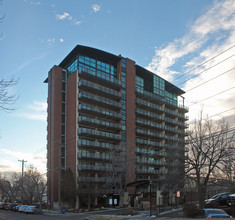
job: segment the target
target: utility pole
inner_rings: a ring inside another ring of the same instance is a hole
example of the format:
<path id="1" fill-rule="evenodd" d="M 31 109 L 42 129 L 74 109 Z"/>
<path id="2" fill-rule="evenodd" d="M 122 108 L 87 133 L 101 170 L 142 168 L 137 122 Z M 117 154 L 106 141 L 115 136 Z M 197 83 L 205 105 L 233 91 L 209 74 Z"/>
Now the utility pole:
<path id="1" fill-rule="evenodd" d="M 21 189 L 22 187 L 21 194 L 21 203 L 23 200 L 23 183 L 24 169 L 24 163 L 28 162 L 23 159 L 21 160 L 17 160 L 22 163 L 22 177 L 21 184 L 22 182 Z"/>

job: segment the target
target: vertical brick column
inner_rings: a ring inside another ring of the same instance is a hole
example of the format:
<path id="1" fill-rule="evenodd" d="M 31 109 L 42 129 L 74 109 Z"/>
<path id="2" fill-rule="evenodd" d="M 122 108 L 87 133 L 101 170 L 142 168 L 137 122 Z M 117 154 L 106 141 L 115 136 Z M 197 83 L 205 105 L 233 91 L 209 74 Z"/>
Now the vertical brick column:
<path id="1" fill-rule="evenodd" d="M 136 73 L 135 62 L 127 58 L 126 61 L 126 149 L 127 171 L 127 176 L 126 178 L 128 183 L 135 181 L 136 176 L 135 172 L 136 168 L 135 160 L 136 162 L 135 145 L 135 141 L 136 137 L 135 130 L 135 101 L 136 97 L 135 92 L 135 79 Z M 127 189 L 129 193 L 134 193 L 134 188 L 129 187 L 131 188 Z"/>
<path id="2" fill-rule="evenodd" d="M 78 71 L 75 71 L 67 80 L 66 101 L 66 167 L 70 168 L 74 176 L 74 177 L 76 181 L 76 173 L 77 143 L 77 114 L 78 108 L 77 110 L 78 96 Z"/>
<path id="3" fill-rule="evenodd" d="M 58 173 L 59 173 L 60 160 L 59 155 L 61 136 L 61 124 L 62 102 L 62 67 L 54 66 L 48 74 L 48 155 L 48 166 L 47 164 L 48 172 L 48 199 L 53 206 L 53 202 L 58 201 L 58 187 L 59 177 Z"/>

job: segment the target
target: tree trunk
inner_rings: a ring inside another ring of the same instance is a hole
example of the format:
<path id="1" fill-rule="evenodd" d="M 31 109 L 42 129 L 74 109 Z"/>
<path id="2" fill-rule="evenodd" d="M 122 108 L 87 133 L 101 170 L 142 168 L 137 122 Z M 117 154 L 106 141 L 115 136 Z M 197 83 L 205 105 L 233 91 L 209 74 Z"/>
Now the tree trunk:
<path id="1" fill-rule="evenodd" d="M 198 188 L 199 204 L 199 207 L 202 208 L 204 207 L 205 197 L 206 197 L 206 193 L 207 189 L 206 191 L 206 186 L 202 185 L 199 185 Z"/>

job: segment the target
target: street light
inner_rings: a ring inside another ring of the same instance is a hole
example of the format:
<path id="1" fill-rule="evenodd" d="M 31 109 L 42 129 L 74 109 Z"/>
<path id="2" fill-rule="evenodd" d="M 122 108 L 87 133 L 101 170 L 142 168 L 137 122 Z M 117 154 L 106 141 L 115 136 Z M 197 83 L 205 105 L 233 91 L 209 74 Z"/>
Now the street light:
<path id="1" fill-rule="evenodd" d="M 54 169 L 48 169 L 46 170 L 50 172 L 54 171 L 55 171 L 55 172 L 58 176 L 58 198 L 59 208 L 60 210 L 61 204 L 61 174 L 58 170 Z"/>

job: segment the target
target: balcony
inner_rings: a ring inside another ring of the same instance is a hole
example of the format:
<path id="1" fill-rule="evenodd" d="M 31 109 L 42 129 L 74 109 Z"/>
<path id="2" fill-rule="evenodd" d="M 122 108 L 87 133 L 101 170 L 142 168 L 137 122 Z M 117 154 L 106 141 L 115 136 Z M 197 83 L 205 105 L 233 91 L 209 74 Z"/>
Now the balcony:
<path id="1" fill-rule="evenodd" d="M 168 170 L 166 169 L 162 170 L 148 169 L 143 169 L 137 168 L 136 170 L 137 174 L 153 174 L 157 175 L 162 174 L 163 175 L 168 173 Z"/>
<path id="2" fill-rule="evenodd" d="M 148 119 L 150 120 L 162 122 L 164 119 L 164 117 L 158 114 L 148 111 L 138 108 L 136 108 L 136 115 L 142 117 L 146 118 L 144 119 Z"/>
<path id="3" fill-rule="evenodd" d="M 106 172 L 123 172 L 123 169 L 120 167 L 113 168 L 111 164 L 102 165 L 98 165 L 82 164 L 78 164 L 77 166 L 77 170 L 81 172 L 87 172 L 85 171 L 92 172 L 99 172 L 97 171 Z"/>
<path id="4" fill-rule="evenodd" d="M 142 155 L 149 156 L 157 158 L 165 157 L 167 156 L 167 152 L 163 151 L 151 150 L 153 149 L 149 150 L 146 148 L 141 148 L 137 147 L 135 153 L 136 151 L 136 154 Z"/>
<path id="5" fill-rule="evenodd" d="M 93 183 L 104 183 L 111 182 L 112 180 L 112 178 L 106 177 L 78 177 L 77 179 L 79 183 L 85 182 L 88 183 L 86 182 Z"/>
<path id="6" fill-rule="evenodd" d="M 175 118 L 175 117 L 179 117 L 181 114 L 172 110 L 171 110 L 167 108 L 165 108 L 165 115 L 168 115 Z"/>
<path id="7" fill-rule="evenodd" d="M 93 161 L 96 160 L 108 161 L 111 160 L 110 154 L 105 153 L 99 154 L 92 153 L 88 152 L 78 152 L 77 157 L 79 159 L 84 159 L 88 160 L 89 159 Z"/>
<path id="8" fill-rule="evenodd" d="M 148 145 L 148 140 L 146 139 L 136 138 L 136 144 L 139 145 L 139 144 L 144 145 Z"/>
<path id="9" fill-rule="evenodd" d="M 149 154 L 151 157 L 166 157 L 167 156 L 167 152 L 163 151 L 159 151 L 151 150 L 150 149 Z"/>
<path id="10" fill-rule="evenodd" d="M 78 121 L 79 125 L 91 126 L 104 129 L 115 131 L 120 131 L 121 129 L 121 125 L 117 123 L 103 120 L 93 118 L 81 115 L 78 117 Z"/>
<path id="11" fill-rule="evenodd" d="M 164 108 L 160 106 L 147 101 L 142 100 L 137 98 L 136 101 L 136 105 L 142 107 L 144 109 L 145 109 L 159 113 L 163 113 L 164 112 Z"/>
<path id="12" fill-rule="evenodd" d="M 96 69 L 92 69 L 87 67 L 80 67 L 78 73 L 79 77 L 83 78 L 81 79 L 86 79 L 90 81 L 104 85 L 110 88 L 116 89 L 117 90 L 121 88 L 121 82 L 122 81 L 118 80 L 112 76 L 98 71 Z"/>
<path id="13" fill-rule="evenodd" d="M 78 109 L 78 111 L 82 113 L 92 115 L 90 116 L 95 116 L 117 121 L 121 119 L 121 114 L 117 112 L 111 110 L 98 107 L 86 104 L 79 104 Z"/>
<path id="14" fill-rule="evenodd" d="M 100 165 L 96 165 L 82 164 L 78 164 L 77 166 L 77 170 L 80 171 L 91 171 L 95 172 L 100 171 L 104 172 L 105 171 L 112 171 L 112 167 L 110 166 Z"/>
<path id="15" fill-rule="evenodd" d="M 136 118 L 136 124 L 141 127 L 149 128 L 155 130 L 161 131 L 164 130 L 164 126 L 160 124 L 153 121 L 150 121 L 139 118 Z"/>
<path id="16" fill-rule="evenodd" d="M 150 144 L 150 146 L 160 148 L 164 148 L 165 146 L 165 144 L 160 142 L 152 141 L 151 139 Z"/>
<path id="17" fill-rule="evenodd" d="M 176 150 L 180 147 L 176 144 L 177 145 L 169 144 L 165 144 L 165 148 L 171 150 Z"/>
<path id="18" fill-rule="evenodd" d="M 141 160 L 138 156 L 136 159 L 136 162 L 139 164 L 145 164 L 157 166 L 165 166 L 166 165 L 166 161 L 152 160 L 146 159 L 148 158 L 142 159 Z"/>
<path id="19" fill-rule="evenodd" d="M 160 133 L 155 132 L 148 130 L 137 128 L 136 130 L 136 134 L 140 135 L 141 136 L 150 137 L 156 139 L 164 139 L 164 135 Z"/>
<path id="20" fill-rule="evenodd" d="M 136 89 L 136 93 L 137 97 L 140 97 L 146 100 L 151 100 L 151 102 L 154 102 L 159 104 L 163 104 L 165 102 L 165 98 L 159 95 L 146 91 L 138 87 Z"/>
<path id="21" fill-rule="evenodd" d="M 165 125 L 165 130 L 170 133 L 174 134 L 178 134 L 180 131 L 180 129 L 171 127 L 172 126 Z"/>
<path id="22" fill-rule="evenodd" d="M 98 84 L 83 80 L 80 80 L 78 84 L 79 89 L 86 90 L 90 92 L 92 92 L 98 95 L 104 96 L 104 97 L 116 100 L 120 100 L 121 96 L 121 92 L 115 90 L 99 85 Z"/>
<path id="23" fill-rule="evenodd" d="M 106 107 L 110 109 L 116 110 L 120 110 L 121 108 L 121 103 L 108 99 L 102 97 L 86 92 L 80 92 L 78 96 L 78 98 L 80 101 L 84 101 L 95 105 Z"/>
<path id="24" fill-rule="evenodd" d="M 108 132 L 105 132 L 101 131 L 88 128 L 79 127 L 78 130 L 78 134 L 79 136 L 88 137 L 96 138 L 101 139 L 113 141 L 120 141 L 121 139 L 121 135 Z"/>
<path id="25" fill-rule="evenodd" d="M 113 144 L 105 142 L 95 141 L 84 139 L 79 139 L 78 142 L 78 147 L 82 149 L 87 149 L 91 148 L 93 150 L 102 150 L 100 149 L 107 151 L 120 151 L 121 149 L 121 147 L 119 145 L 115 144 Z"/>

